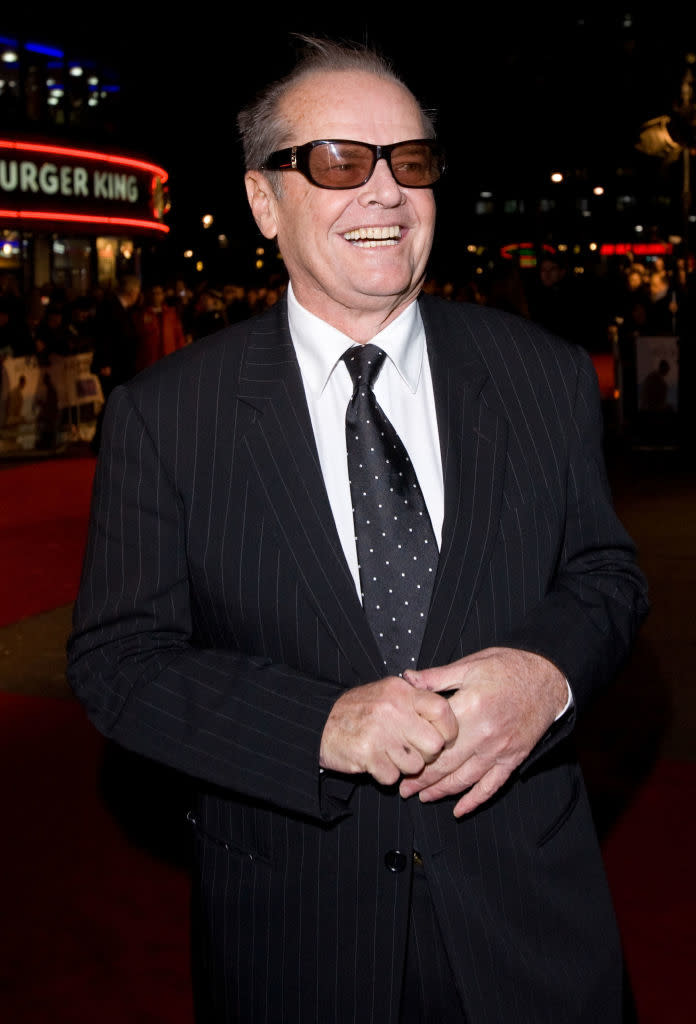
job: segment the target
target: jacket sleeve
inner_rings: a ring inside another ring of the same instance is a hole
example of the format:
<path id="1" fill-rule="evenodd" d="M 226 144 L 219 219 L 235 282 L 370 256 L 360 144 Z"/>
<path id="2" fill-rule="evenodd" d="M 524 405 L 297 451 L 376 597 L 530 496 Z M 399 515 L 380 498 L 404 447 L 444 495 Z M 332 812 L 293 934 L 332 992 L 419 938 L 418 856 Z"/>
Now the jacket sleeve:
<path id="1" fill-rule="evenodd" d="M 579 365 L 572 419 L 570 426 L 566 474 L 565 528 L 562 549 L 553 584 L 540 602 L 530 610 L 526 618 L 503 639 L 500 645 L 528 650 L 548 658 L 564 673 L 573 693 L 574 708 L 554 724 L 546 740 L 562 738 L 574 724 L 576 710 L 582 710 L 596 692 L 612 679 L 628 655 L 638 627 L 648 611 L 646 580 L 637 565 L 634 545 L 615 514 L 607 481 L 602 446 L 602 417 L 595 372 L 588 354 L 579 348 Z M 544 741 L 536 755 L 548 746 Z"/>
<path id="2" fill-rule="evenodd" d="M 109 401 L 95 480 L 88 543 L 68 651 L 68 677 L 97 729 L 124 746 L 205 781 L 298 813 L 328 821 L 347 812 L 344 800 L 332 797 L 331 780 L 319 780 L 319 744 L 326 719 L 341 690 L 337 684 L 305 676 L 298 671 L 229 649 L 201 649 L 192 642 L 192 621 L 185 546 L 187 525 L 179 493 L 163 466 L 154 441 L 125 388 L 117 388 Z M 336 793 L 347 792 L 344 780 L 336 780 Z"/>

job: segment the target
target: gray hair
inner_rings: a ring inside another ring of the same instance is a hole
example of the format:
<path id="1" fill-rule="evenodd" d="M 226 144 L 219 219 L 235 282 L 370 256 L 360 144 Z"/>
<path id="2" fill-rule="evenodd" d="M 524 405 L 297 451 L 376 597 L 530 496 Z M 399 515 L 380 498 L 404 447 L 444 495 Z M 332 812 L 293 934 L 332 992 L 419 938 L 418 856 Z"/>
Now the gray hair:
<path id="1" fill-rule="evenodd" d="M 292 125 L 281 109 L 282 99 L 297 85 L 309 76 L 319 73 L 352 71 L 367 73 L 397 84 L 410 93 L 408 88 L 386 59 L 376 51 L 366 46 L 338 42 L 297 34 L 296 38 L 304 45 L 304 49 L 295 65 L 287 75 L 265 87 L 254 100 L 238 113 L 237 122 L 244 152 L 246 170 L 259 170 L 271 154 L 290 140 Z M 421 113 L 423 137 L 435 137 L 434 111 L 427 110 L 418 104 Z M 281 172 L 271 171 L 266 173 L 276 194 L 280 192 Z"/>

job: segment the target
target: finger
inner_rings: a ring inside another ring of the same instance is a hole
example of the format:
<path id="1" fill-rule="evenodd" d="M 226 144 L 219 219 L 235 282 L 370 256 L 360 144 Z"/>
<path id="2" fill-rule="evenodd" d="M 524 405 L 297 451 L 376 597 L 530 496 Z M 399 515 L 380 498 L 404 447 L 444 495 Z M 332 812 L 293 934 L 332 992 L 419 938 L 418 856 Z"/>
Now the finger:
<path id="1" fill-rule="evenodd" d="M 462 754 L 449 759 L 445 756 L 428 766 L 415 778 L 403 781 L 411 784 L 404 787 L 410 796 L 418 792 L 421 802 L 431 802 L 447 796 L 459 795 L 474 785 L 492 768 L 490 760 L 485 760 L 474 754 L 462 760 Z"/>
<path id="2" fill-rule="evenodd" d="M 449 703 L 438 695 L 427 692 L 422 692 L 414 695 L 413 705 L 419 716 L 431 724 L 442 738 L 443 742 L 438 749 L 447 744 L 453 743 L 459 733 L 459 725 L 455 714 Z"/>
<path id="3" fill-rule="evenodd" d="M 431 763 L 427 764 L 421 772 L 403 779 L 400 785 L 400 795 L 405 798 L 428 791 L 434 787 L 442 784 L 444 780 L 449 778 L 452 772 L 453 765 L 443 766 L 440 756 Z M 461 793 L 463 786 L 459 786 L 454 792 Z M 441 795 L 446 795 L 446 791 L 432 798 L 437 799 Z"/>
<path id="4" fill-rule="evenodd" d="M 400 769 L 388 755 L 385 753 L 375 757 L 367 769 L 368 773 L 379 783 L 386 786 L 394 785 L 399 779 L 402 773 Z"/>
<path id="5" fill-rule="evenodd" d="M 417 690 L 442 693 L 448 690 L 447 697 L 458 689 L 461 681 L 461 672 L 455 671 L 452 666 L 444 666 L 436 668 L 421 670 L 405 670 L 402 678 Z"/>
<path id="6" fill-rule="evenodd" d="M 404 730 L 403 737 L 403 742 L 418 751 L 422 759 L 422 763 L 416 768 L 405 771 L 405 774 L 414 775 L 421 771 L 424 767 L 439 756 L 445 745 L 445 740 L 441 731 L 429 721 L 419 716 L 415 716 L 415 720 L 408 723 Z"/>
<path id="7" fill-rule="evenodd" d="M 419 781 L 420 776 L 417 777 L 413 776 L 401 780 L 399 787 L 399 791 L 400 795 L 403 799 L 407 799 L 419 792 L 420 788 Z"/>
<path id="8" fill-rule="evenodd" d="M 417 670 L 408 669 L 403 672 L 402 677 L 405 680 L 416 689 L 428 689 L 426 672 L 417 671 Z"/>
<path id="9" fill-rule="evenodd" d="M 511 769 L 503 765 L 497 765 L 488 772 L 458 801 L 453 810 L 454 816 L 459 817 L 471 812 L 489 800 L 507 781 L 511 773 Z"/>
<path id="10" fill-rule="evenodd" d="M 403 741 L 386 750 L 387 755 L 399 771 L 399 776 L 404 775 L 416 774 L 422 770 L 426 763 L 423 754 L 415 744 L 411 744 L 406 737 Z"/>
<path id="11" fill-rule="evenodd" d="M 403 674 L 403 678 L 416 689 L 433 691 L 437 690 L 438 674 L 438 669 L 432 669 L 418 670 L 406 669 Z"/>

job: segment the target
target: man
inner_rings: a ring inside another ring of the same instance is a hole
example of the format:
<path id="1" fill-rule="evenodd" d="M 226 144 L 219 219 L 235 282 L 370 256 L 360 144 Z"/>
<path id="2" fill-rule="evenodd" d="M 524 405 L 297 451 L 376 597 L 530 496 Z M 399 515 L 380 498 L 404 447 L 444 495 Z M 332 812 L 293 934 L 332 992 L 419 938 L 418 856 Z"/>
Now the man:
<path id="1" fill-rule="evenodd" d="M 94 325 L 95 335 L 95 352 L 92 370 L 101 377 L 104 394 L 108 394 L 117 386 L 127 381 L 134 375 L 137 341 L 137 334 L 133 317 L 133 311 L 140 298 L 141 286 L 139 278 L 134 275 L 125 275 L 119 279 L 115 292 L 107 293 L 97 306 Z"/>
<path id="2" fill-rule="evenodd" d="M 120 278 L 115 290 L 106 294 L 96 308 L 94 323 L 95 346 L 91 369 L 99 377 L 105 401 L 115 388 L 129 381 L 136 372 L 136 355 L 138 339 L 133 313 L 141 294 L 141 284 L 138 276 L 127 274 Z M 103 406 L 98 416 L 95 434 L 91 444 L 95 453 L 99 452 L 105 410 Z"/>
<path id="3" fill-rule="evenodd" d="M 136 369 L 141 370 L 153 364 L 160 359 L 185 346 L 186 342 L 182 325 L 177 310 L 166 303 L 165 289 L 160 285 L 154 285 L 149 289 L 144 307 L 135 316 L 135 326 L 138 340 L 136 354 Z"/>
<path id="4" fill-rule="evenodd" d="M 596 380 L 588 356 L 521 320 L 488 310 L 419 298 L 436 217 L 433 189 L 443 167 L 430 122 L 408 90 L 374 54 L 311 40 L 305 61 L 240 116 L 250 208 L 263 235 L 277 240 L 290 276 L 289 296 L 267 313 L 175 355 L 113 395 L 95 489 L 92 530 L 70 648 L 70 679 L 100 730 L 127 746 L 175 766 L 199 781 L 195 809 L 194 949 L 197 1016 L 204 1022 L 591 1022 L 620 1020 L 622 957 L 583 785 L 567 739 L 579 711 L 622 661 L 646 604 L 631 545 L 611 510 L 601 464 Z M 362 501 L 392 502 L 401 472 L 409 478 L 403 519 L 373 538 Z M 353 439 L 382 431 L 394 446 L 386 480 L 355 489 L 356 475 L 391 455 L 353 448 Z M 422 548 L 407 559 L 405 588 L 393 571 L 414 528 Z M 358 380 L 365 352 L 381 367 L 373 391 Z M 396 591 L 404 619 L 380 606 L 373 584 L 390 600 Z M 381 572 L 369 570 L 372 545 L 380 549 Z"/>

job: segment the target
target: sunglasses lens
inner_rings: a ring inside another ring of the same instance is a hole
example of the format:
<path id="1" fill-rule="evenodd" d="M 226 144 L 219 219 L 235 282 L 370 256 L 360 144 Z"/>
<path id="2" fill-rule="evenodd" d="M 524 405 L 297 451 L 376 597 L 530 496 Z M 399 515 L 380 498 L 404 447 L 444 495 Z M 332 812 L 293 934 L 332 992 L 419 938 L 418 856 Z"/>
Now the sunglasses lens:
<path id="1" fill-rule="evenodd" d="M 397 182 L 404 187 L 426 187 L 432 185 L 440 178 L 442 171 L 442 162 L 437 147 L 426 142 L 408 142 L 393 148 L 391 155 L 391 170 Z"/>
<path id="2" fill-rule="evenodd" d="M 316 186 L 333 189 L 350 189 L 360 186 L 370 178 L 375 166 L 375 153 L 371 147 L 358 142 L 332 141 L 312 145 L 307 151 L 305 171 Z M 397 182 L 404 187 L 430 187 L 441 177 L 444 166 L 441 151 L 433 142 L 409 141 L 388 148 L 391 171 Z"/>
<path id="3" fill-rule="evenodd" d="M 371 150 L 357 143 L 330 142 L 313 147 L 309 154 L 309 170 L 312 180 L 320 186 L 339 189 L 355 187 L 363 182 L 371 173 L 374 158 Z"/>

